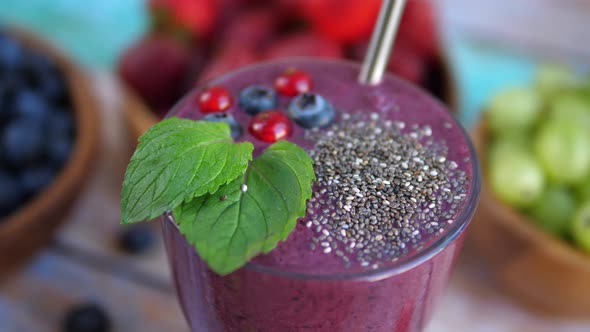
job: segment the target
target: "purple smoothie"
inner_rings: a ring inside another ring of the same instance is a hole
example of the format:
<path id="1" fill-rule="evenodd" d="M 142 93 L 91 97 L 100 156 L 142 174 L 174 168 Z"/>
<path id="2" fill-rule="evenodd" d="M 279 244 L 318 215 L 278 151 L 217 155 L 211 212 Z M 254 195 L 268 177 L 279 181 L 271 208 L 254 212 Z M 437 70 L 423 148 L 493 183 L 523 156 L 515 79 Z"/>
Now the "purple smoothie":
<path id="1" fill-rule="evenodd" d="M 327 98 L 337 110 L 336 123 L 343 120 L 343 114 L 351 114 L 356 121 L 370 121 L 372 117 L 404 124 L 408 130 L 413 126 L 428 126 L 434 140 L 445 144 L 448 148 L 446 158 L 455 162 L 457 170 L 464 173 L 468 180 L 463 200 L 459 207 L 453 209 L 452 219 L 447 211 L 442 211 L 434 218 L 440 225 L 452 220 L 443 230 L 429 233 L 420 227 L 419 241 L 402 254 L 363 264 L 356 259 L 356 249 L 345 253 L 351 263 L 344 264 L 341 256 L 326 252 L 313 244 L 319 230 L 311 226 L 311 215 L 321 215 L 326 207 L 308 208 L 308 216 L 300 221 L 288 239 L 267 255 L 258 256 L 244 267 L 223 278 L 210 271 L 193 248 L 179 232 L 171 217 L 165 217 L 163 224 L 164 236 L 179 298 L 186 317 L 193 331 L 255 331 L 259 332 L 292 331 L 421 331 L 431 315 L 435 301 L 446 286 L 456 257 L 463 241 L 463 234 L 474 212 L 479 192 L 479 177 L 477 161 L 469 140 L 465 132 L 443 105 L 419 89 L 392 76 L 388 76 L 376 87 L 362 86 L 357 83 L 358 65 L 346 62 L 311 59 L 292 59 L 249 67 L 222 77 L 210 83 L 227 87 L 235 97 L 244 87 L 255 84 L 273 85 L 274 79 L 291 66 L 311 74 L 314 84 L 313 91 Z M 184 98 L 172 111 L 170 115 L 197 120 L 203 116 L 195 105 L 197 89 Z M 310 140 L 302 128 L 296 126 L 290 140 L 309 150 L 314 149 L 315 142 Z M 251 118 L 236 105 L 229 111 L 246 129 Z M 256 149 L 255 154 L 261 153 L 268 145 L 249 135 L 247 131 L 240 139 L 254 142 Z M 279 97 L 279 107 L 285 109 L 290 97 Z M 314 192 L 323 189 L 316 184 Z"/>

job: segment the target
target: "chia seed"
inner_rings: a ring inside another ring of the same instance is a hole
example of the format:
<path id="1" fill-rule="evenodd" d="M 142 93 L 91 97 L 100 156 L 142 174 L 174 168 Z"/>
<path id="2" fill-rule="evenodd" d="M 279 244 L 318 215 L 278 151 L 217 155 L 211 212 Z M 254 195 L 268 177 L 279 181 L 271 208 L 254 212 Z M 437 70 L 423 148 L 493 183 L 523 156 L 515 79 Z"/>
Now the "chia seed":
<path id="1" fill-rule="evenodd" d="M 448 148 L 444 142 L 433 142 L 433 129 L 428 126 L 409 125 L 401 122 L 381 121 L 378 113 L 343 115 L 341 122 L 333 125 L 326 131 L 308 130 L 305 137 L 316 142 L 310 154 L 314 162 L 317 190 L 307 206 L 316 209 L 316 214 L 308 213 L 306 226 L 313 232 L 312 240 L 321 245 L 323 253 L 335 255 L 341 258 L 347 267 L 353 259 L 363 267 L 376 266 L 385 261 L 394 261 L 411 250 L 420 250 L 426 234 L 441 233 L 457 216 L 455 211 L 460 211 L 467 197 L 468 177 L 464 171 L 459 171 L 457 162 L 448 160 Z M 337 249 L 340 244 L 344 251 Z"/>

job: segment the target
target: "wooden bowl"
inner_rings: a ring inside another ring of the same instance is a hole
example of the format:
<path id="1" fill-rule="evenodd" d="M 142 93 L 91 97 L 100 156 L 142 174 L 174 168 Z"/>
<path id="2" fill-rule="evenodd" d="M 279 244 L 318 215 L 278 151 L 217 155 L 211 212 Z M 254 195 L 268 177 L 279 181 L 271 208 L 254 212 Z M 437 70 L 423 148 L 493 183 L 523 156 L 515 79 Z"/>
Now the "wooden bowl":
<path id="1" fill-rule="evenodd" d="M 98 105 L 91 92 L 91 85 L 88 78 L 76 65 L 48 43 L 27 32 L 21 30 L 10 28 L 8 33 L 20 41 L 25 47 L 36 50 L 48 55 L 63 73 L 68 85 L 73 113 L 75 118 L 77 136 L 70 158 L 49 185 L 0 224 L 0 274 L 12 269 L 50 241 L 54 232 L 63 220 L 68 210 L 83 188 L 93 164 L 93 160 L 96 156 L 99 136 L 99 126 Z"/>
<path id="2" fill-rule="evenodd" d="M 468 246 L 475 249 L 487 260 L 496 278 L 514 297 L 535 310 L 548 314 L 590 317 L 590 256 L 578 250 L 570 244 L 541 230 L 537 227 L 524 215 L 498 200 L 491 191 L 485 177 L 486 171 L 485 153 L 489 140 L 489 132 L 484 118 L 472 133 L 474 143 L 480 157 L 484 176 L 479 206 L 474 217 L 468 238 Z"/>
<path id="3" fill-rule="evenodd" d="M 429 79 L 426 85 L 430 88 L 435 91 L 435 95 L 443 101 L 448 107 L 451 112 L 456 114 L 459 107 L 457 84 L 452 71 L 449 60 L 446 56 L 441 56 L 435 63 L 428 75 Z M 135 143 L 139 137 L 160 120 L 158 116 L 135 94 L 129 88 L 125 88 L 125 103 L 126 115 L 132 141 Z"/>

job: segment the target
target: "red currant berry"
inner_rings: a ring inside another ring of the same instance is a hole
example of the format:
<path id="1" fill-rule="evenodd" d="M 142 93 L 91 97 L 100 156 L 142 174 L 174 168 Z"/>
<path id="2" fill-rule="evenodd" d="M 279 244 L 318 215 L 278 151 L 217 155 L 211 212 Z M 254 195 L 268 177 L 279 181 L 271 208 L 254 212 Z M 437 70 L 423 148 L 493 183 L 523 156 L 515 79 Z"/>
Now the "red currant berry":
<path id="1" fill-rule="evenodd" d="M 291 135 L 293 128 L 290 119 L 282 112 L 274 110 L 260 112 L 254 117 L 249 127 L 249 130 L 252 135 L 258 139 L 265 142 L 272 143 L 288 137 Z"/>
<path id="2" fill-rule="evenodd" d="M 293 97 L 302 93 L 309 92 L 312 88 L 312 81 L 310 76 L 306 73 L 300 70 L 293 68 L 289 68 L 275 80 L 275 86 L 278 92 L 284 95 Z"/>
<path id="3" fill-rule="evenodd" d="M 198 102 L 201 112 L 206 113 L 211 113 L 224 112 L 231 107 L 233 103 L 233 99 L 231 94 L 228 90 L 223 87 L 219 86 L 212 86 L 205 89 L 199 94 L 198 98 Z"/>

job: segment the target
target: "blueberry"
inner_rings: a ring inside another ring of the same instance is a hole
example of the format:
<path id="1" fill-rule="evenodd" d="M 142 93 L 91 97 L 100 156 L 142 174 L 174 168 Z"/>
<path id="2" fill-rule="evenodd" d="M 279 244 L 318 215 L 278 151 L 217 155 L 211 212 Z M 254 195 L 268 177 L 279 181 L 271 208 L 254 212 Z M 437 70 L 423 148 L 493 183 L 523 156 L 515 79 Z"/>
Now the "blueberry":
<path id="1" fill-rule="evenodd" d="M 37 90 L 42 94 L 48 99 L 60 106 L 69 106 L 70 103 L 68 95 L 68 88 L 64 80 L 59 73 L 57 74 L 46 73 L 39 76 L 37 84 Z"/>
<path id="2" fill-rule="evenodd" d="M 0 133 L 2 130 L 2 128 L 5 123 L 9 120 L 12 115 L 11 109 L 8 105 L 12 104 L 8 101 L 11 97 L 9 95 L 10 91 L 4 84 L 4 82 L 0 81 Z"/>
<path id="3" fill-rule="evenodd" d="M 333 107 L 326 99 L 319 95 L 311 93 L 304 93 L 294 98 L 293 98 L 288 107 L 288 115 L 300 126 L 307 129 L 316 127 L 323 128 L 329 126 L 333 121 L 335 117 L 335 111 Z"/>
<path id="4" fill-rule="evenodd" d="M 23 190 L 19 184 L 18 180 L 12 175 L 5 171 L 0 170 L 0 220 L 18 208 L 18 206 L 22 203 L 24 196 Z"/>
<path id="5" fill-rule="evenodd" d="M 13 117 L 14 105 L 17 94 L 22 89 L 23 85 L 22 79 L 17 75 L 12 74 L 8 74 L 1 77 L 0 82 L 0 123 L 7 121 L 9 118 Z"/>
<path id="6" fill-rule="evenodd" d="M 120 234 L 118 239 L 120 248 L 126 252 L 132 254 L 138 254 L 143 253 L 147 251 L 152 248 L 155 242 L 155 237 L 152 229 L 147 226 L 134 226 L 126 229 Z"/>
<path id="7" fill-rule="evenodd" d="M 41 123 L 48 121 L 49 112 L 49 108 L 44 97 L 30 89 L 23 89 L 17 93 L 14 99 L 13 106 L 13 112 L 15 116 L 23 116 L 27 117 L 31 120 L 35 120 Z"/>
<path id="8" fill-rule="evenodd" d="M 24 53 L 23 47 L 14 39 L 10 37 L 3 33 L 0 33 L 0 68 L 4 71 L 12 70 L 17 68 L 20 64 L 20 60 Z"/>
<path id="9" fill-rule="evenodd" d="M 247 87 L 240 92 L 239 101 L 239 105 L 243 108 L 245 112 L 251 115 L 255 115 L 261 112 L 266 110 L 270 110 L 276 108 L 277 104 L 277 94 L 274 89 L 263 86 L 257 85 Z"/>
<path id="10" fill-rule="evenodd" d="M 28 84 L 28 86 L 35 89 L 46 98 L 53 101 L 58 100 L 66 93 L 66 86 L 61 73 L 49 58 L 44 54 L 31 52 L 25 57 L 23 67 L 21 71 L 23 76 Z"/>
<path id="11" fill-rule="evenodd" d="M 62 136 L 73 137 L 75 130 L 74 119 L 72 115 L 68 112 L 61 110 L 53 110 L 48 121 L 48 135 L 49 139 L 56 137 Z"/>
<path id="12" fill-rule="evenodd" d="M 54 74 L 58 72 L 58 70 L 56 66 L 50 58 L 46 54 L 33 51 L 28 53 L 23 61 L 26 68 L 30 69 L 32 72 L 41 73 L 47 73 Z"/>
<path id="13" fill-rule="evenodd" d="M 43 189 L 50 183 L 51 183 L 56 174 L 56 170 L 48 165 L 42 165 L 28 168 L 20 172 L 19 176 L 20 180 L 20 184 L 25 194 L 29 197 L 33 196 Z"/>
<path id="14" fill-rule="evenodd" d="M 105 311 L 97 304 L 90 303 L 88 304 L 83 304 L 72 307 L 66 314 L 63 323 L 63 332 L 107 332 L 111 331 L 111 323 Z"/>
<path id="15" fill-rule="evenodd" d="M 60 168 L 69 158 L 71 154 L 73 147 L 74 140 L 69 136 L 64 134 L 62 135 L 52 136 L 46 143 L 46 150 L 47 156 L 51 162 L 54 167 Z"/>
<path id="16" fill-rule="evenodd" d="M 206 121 L 217 122 L 224 122 L 229 124 L 231 131 L 231 135 L 234 140 L 242 136 L 243 130 L 241 126 L 233 116 L 229 114 L 225 113 L 213 113 L 206 116 L 202 119 Z"/>
<path id="17" fill-rule="evenodd" d="M 42 156 L 45 142 L 43 129 L 33 120 L 24 117 L 20 117 L 9 123 L 4 129 L 0 137 L 0 156 L 12 165 L 16 167 L 23 166 L 29 163 L 37 160 Z"/>

